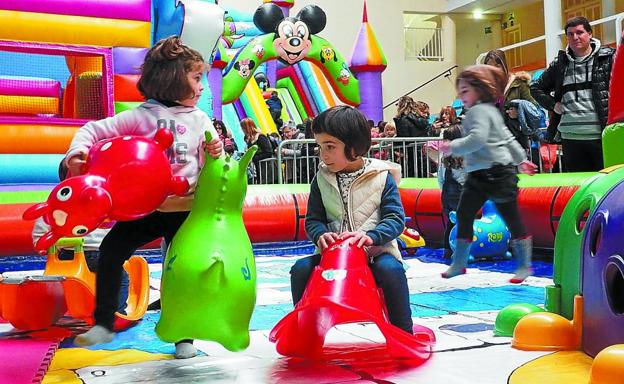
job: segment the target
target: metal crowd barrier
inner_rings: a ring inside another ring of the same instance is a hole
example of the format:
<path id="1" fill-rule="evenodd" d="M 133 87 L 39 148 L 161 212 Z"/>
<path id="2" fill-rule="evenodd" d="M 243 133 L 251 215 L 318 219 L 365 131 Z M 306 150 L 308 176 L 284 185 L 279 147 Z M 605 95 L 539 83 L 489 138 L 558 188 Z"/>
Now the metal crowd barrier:
<path id="1" fill-rule="evenodd" d="M 317 171 L 320 161 L 317 147 L 313 139 L 299 139 L 295 140 L 284 140 L 279 144 L 275 157 L 260 161 L 253 184 L 291 184 L 310 183 Z M 367 157 L 375 158 L 395 162 L 401 165 L 403 177 L 436 177 L 437 166 L 442 156 L 436 149 L 435 142 L 439 142 L 440 138 L 430 137 L 396 137 L 394 138 L 374 138 Z M 539 147 L 527 151 L 528 158 L 536 164 L 540 173 L 562 172 L 561 159 L 562 155 L 561 146 L 551 147 L 547 162 L 544 162 Z M 293 155 L 284 156 L 281 151 L 285 148 L 295 150 Z"/>

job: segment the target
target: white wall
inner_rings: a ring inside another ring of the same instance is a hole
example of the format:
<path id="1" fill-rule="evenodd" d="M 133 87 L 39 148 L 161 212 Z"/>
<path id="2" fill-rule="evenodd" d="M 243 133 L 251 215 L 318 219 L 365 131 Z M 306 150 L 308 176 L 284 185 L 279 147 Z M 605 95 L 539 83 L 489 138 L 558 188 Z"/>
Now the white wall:
<path id="1" fill-rule="evenodd" d="M 455 22 L 457 40 L 461 40 L 461 49 L 457 50 L 457 65 L 461 68 L 466 66 L 475 64 L 475 59 L 482 53 L 500 47 L 500 20 L 476 20 L 470 17 L 465 17 L 459 16 L 454 18 Z M 491 27 L 493 33 L 487 34 L 484 32 L 485 27 Z M 499 41 L 497 45 L 496 40 Z"/>
<path id="2" fill-rule="evenodd" d="M 384 105 L 389 103 L 438 74 L 453 66 L 455 62 L 423 62 L 415 60 L 406 60 L 404 54 L 403 23 L 403 11 L 433 14 L 445 12 L 446 2 L 442 1 L 386 0 L 367 0 L 369 21 L 384 51 L 389 64 L 383 75 L 383 88 Z M 290 13 L 295 15 L 304 5 L 315 4 L 322 8 L 327 15 L 327 26 L 319 35 L 330 41 L 345 57 L 350 57 L 355 39 L 361 25 L 363 0 L 298 0 Z M 441 78 L 411 95 L 417 100 L 425 101 L 430 105 L 432 113 L 437 113 L 442 106 L 450 104 L 455 98 L 454 82 L 456 70 L 450 78 Z M 220 0 L 219 4 L 225 8 L 232 8 L 251 13 L 261 4 L 260 0 Z M 392 106 L 383 111 L 386 120 L 390 120 L 397 110 Z M 455 45 L 454 41 L 450 44 Z"/>

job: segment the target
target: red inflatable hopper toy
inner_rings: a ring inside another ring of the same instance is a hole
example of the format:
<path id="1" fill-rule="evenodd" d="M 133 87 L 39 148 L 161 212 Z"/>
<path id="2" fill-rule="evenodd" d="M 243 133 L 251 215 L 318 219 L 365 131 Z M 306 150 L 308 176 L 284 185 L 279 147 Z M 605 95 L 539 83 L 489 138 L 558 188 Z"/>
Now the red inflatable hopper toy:
<path id="1" fill-rule="evenodd" d="M 363 248 L 359 248 L 345 240 L 334 243 L 323 251 L 320 265 L 315 268 L 302 298 L 293 311 L 280 320 L 272 330 L 269 339 L 276 344 L 277 353 L 287 356 L 315 359 L 321 358 L 323 346 L 327 332 L 337 324 L 360 322 L 374 322 L 385 337 L 387 352 L 394 358 L 425 361 L 430 357 L 432 348 L 435 343 L 435 336 L 432 330 L 424 326 L 414 325 L 414 335 L 409 334 L 390 323 L 381 290 L 377 286 L 368 264 L 368 257 Z"/>
<path id="2" fill-rule="evenodd" d="M 144 137 L 126 136 L 109 139 L 98 142 L 90 149 L 87 161 L 85 174 L 69 178 L 63 181 L 52 190 L 46 202 L 33 205 L 23 213 L 24 220 L 33 220 L 42 216 L 51 229 L 39 239 L 35 247 L 40 252 L 44 252 L 62 237 L 78 237 L 83 236 L 97 228 L 105 219 L 124 221 L 135 220 L 148 215 L 158 208 L 170 194 L 182 195 L 187 192 L 189 185 L 185 177 L 173 177 L 171 168 L 166 151 L 173 142 L 173 134 L 165 129 L 159 129 L 153 140 Z"/>

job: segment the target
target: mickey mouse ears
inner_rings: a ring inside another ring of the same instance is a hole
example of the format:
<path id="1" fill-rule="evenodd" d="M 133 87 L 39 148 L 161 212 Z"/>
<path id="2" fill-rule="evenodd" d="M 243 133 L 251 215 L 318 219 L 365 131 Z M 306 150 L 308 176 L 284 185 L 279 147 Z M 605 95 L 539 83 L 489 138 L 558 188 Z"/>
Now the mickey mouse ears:
<path id="1" fill-rule="evenodd" d="M 285 18 L 285 17 L 280 7 L 272 3 L 264 3 L 256 9 L 253 18 L 254 24 L 264 33 L 276 32 L 279 25 Z M 322 31 L 326 25 L 326 14 L 321 8 L 315 5 L 308 5 L 301 9 L 295 18 L 304 22 L 308 27 L 310 34 L 316 34 Z"/>

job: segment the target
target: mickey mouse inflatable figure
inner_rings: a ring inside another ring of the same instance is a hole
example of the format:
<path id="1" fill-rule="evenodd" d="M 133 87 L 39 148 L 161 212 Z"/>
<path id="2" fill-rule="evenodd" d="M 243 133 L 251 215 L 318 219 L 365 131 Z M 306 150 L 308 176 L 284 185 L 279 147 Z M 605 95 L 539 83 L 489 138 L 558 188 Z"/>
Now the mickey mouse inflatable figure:
<path id="1" fill-rule="evenodd" d="M 274 32 L 275 34 L 273 45 L 280 60 L 286 64 L 294 64 L 305 58 L 312 44 L 311 36 L 320 32 L 325 28 L 326 22 L 326 14 L 320 7 L 313 5 L 304 6 L 295 17 L 285 17 L 282 11 L 277 5 L 270 3 L 266 3 L 257 8 L 253 18 L 254 23 L 262 32 L 267 33 Z"/>

